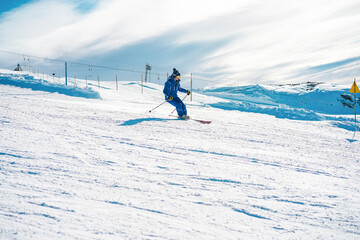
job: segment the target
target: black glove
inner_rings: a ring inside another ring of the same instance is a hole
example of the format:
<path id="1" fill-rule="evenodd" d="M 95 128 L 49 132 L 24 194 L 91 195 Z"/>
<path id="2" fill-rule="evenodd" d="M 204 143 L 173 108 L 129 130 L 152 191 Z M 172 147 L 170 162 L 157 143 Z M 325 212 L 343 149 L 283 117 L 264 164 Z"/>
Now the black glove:
<path id="1" fill-rule="evenodd" d="M 188 89 L 187 91 L 187 95 L 190 95 L 191 93 Z"/>
<path id="2" fill-rule="evenodd" d="M 168 102 L 169 101 L 173 100 L 173 97 L 169 96 L 167 98 Z"/>

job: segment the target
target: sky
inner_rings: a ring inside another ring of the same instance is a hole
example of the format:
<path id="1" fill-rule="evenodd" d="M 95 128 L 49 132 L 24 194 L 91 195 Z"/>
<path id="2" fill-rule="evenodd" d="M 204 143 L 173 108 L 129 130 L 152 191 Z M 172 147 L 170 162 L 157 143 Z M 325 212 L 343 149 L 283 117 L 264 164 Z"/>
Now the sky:
<path id="1" fill-rule="evenodd" d="M 151 64 L 153 73 L 165 74 L 170 72 L 174 66 L 186 77 L 192 72 L 195 80 L 210 84 L 237 85 L 260 84 L 277 84 L 313 81 L 349 84 L 360 75 L 360 2 L 356 0 L 337 1 L 333 0 L 307 0 L 299 1 L 271 0 L 211 0 L 183 1 L 167 0 L 80 0 L 46 0 L 12 1 L 4 0 L 0 8 L 0 50 L 35 56 L 138 71 L 144 71 L 146 64 Z M 0 61 L 5 62 L 6 54 L 0 52 Z"/>

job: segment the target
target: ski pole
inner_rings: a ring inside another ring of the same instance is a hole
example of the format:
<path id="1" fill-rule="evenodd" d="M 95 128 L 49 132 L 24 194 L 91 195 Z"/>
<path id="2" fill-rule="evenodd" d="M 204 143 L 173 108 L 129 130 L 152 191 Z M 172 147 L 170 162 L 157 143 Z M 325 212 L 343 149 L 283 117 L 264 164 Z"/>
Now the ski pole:
<path id="1" fill-rule="evenodd" d="M 168 102 L 166 100 L 151 110 L 149 110 L 150 113 L 154 110 L 156 109 L 162 105 L 166 102 Z"/>
<path id="2" fill-rule="evenodd" d="M 169 116 L 173 114 L 176 109 L 176 107 L 171 113 Z M 184 99 L 189 95 L 185 95 L 185 96 L 182 100 L 182 101 L 186 100 Z"/>

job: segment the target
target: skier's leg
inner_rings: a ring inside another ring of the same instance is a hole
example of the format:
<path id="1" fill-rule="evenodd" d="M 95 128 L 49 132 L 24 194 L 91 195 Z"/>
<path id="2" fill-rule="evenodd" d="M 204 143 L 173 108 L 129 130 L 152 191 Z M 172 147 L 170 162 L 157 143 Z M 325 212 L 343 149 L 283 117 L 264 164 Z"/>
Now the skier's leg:
<path id="1" fill-rule="evenodd" d="M 182 111 L 180 107 L 180 103 L 178 98 L 175 98 L 172 100 L 168 102 L 175 107 L 178 114 L 178 116 L 183 116 L 179 114 L 183 113 L 182 112 Z"/>
<path id="2" fill-rule="evenodd" d="M 181 100 L 181 99 L 177 97 L 175 98 L 171 101 L 170 102 L 172 105 L 176 107 L 176 110 L 179 117 L 183 116 L 185 114 L 186 116 L 186 108 L 184 104 Z"/>
<path id="3" fill-rule="evenodd" d="M 186 106 L 180 99 L 180 103 L 182 110 L 182 111 L 184 115 L 187 115 L 187 111 Z"/>

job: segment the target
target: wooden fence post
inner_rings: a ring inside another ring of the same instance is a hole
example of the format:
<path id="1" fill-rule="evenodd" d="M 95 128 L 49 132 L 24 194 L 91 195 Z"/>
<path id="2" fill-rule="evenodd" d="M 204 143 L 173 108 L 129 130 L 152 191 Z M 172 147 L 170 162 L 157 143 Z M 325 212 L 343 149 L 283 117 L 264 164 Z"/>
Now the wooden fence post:
<path id="1" fill-rule="evenodd" d="M 118 78 L 116 74 L 116 90 L 118 90 Z"/>
<path id="2" fill-rule="evenodd" d="M 193 93 L 192 88 L 192 84 L 193 86 L 192 81 L 192 72 L 191 74 L 191 79 L 190 86 L 191 84 L 190 89 L 191 87 L 190 92 L 191 90 L 190 98 L 191 103 L 192 101 L 192 91 Z"/>
<path id="3" fill-rule="evenodd" d="M 67 62 L 65 62 L 65 85 L 68 85 L 67 74 Z"/>
<path id="4" fill-rule="evenodd" d="M 143 74 L 141 74 L 141 94 L 143 94 Z"/>

